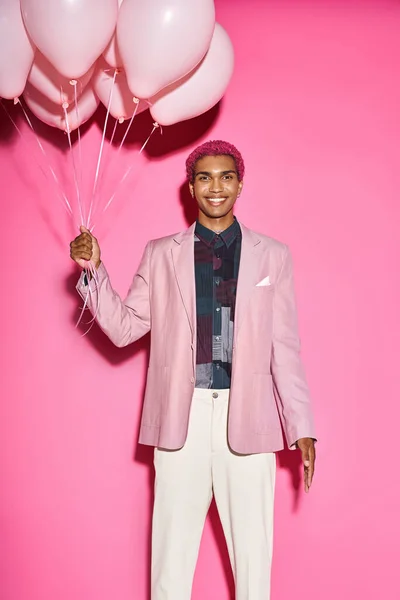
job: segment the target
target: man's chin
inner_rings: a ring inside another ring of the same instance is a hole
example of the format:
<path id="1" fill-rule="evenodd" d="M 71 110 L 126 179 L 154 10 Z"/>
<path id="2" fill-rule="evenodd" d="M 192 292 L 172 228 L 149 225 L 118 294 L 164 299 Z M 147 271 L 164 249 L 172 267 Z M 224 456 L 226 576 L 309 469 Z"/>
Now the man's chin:
<path id="1" fill-rule="evenodd" d="M 203 212 L 208 218 L 217 219 L 221 219 L 226 217 L 232 214 L 232 207 L 229 208 L 221 206 L 222 207 L 215 207 L 210 209 L 206 207 L 200 212 Z"/>
<path id="2" fill-rule="evenodd" d="M 211 213 L 205 213 L 207 217 L 211 219 L 218 220 L 226 218 L 230 214 L 230 210 L 229 212 L 223 212 L 219 213 L 215 212 Z"/>

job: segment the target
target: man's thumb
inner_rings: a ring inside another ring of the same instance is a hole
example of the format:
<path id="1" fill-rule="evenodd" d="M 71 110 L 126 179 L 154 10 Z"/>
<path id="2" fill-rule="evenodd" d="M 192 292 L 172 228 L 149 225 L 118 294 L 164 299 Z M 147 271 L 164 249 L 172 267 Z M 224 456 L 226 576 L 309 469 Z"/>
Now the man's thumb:
<path id="1" fill-rule="evenodd" d="M 90 231 L 85 227 L 82 225 L 81 224 L 80 229 L 81 233 L 89 233 L 91 235 Z"/>

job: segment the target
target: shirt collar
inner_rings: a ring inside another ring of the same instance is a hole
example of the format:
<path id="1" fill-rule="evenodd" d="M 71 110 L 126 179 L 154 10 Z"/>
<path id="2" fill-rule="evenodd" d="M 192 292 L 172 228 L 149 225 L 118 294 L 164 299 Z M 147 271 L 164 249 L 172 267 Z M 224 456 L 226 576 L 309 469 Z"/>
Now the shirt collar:
<path id="1" fill-rule="evenodd" d="M 234 218 L 234 222 L 225 230 L 218 234 L 204 226 L 198 221 L 196 221 L 195 231 L 195 235 L 203 242 L 210 246 L 214 243 L 218 236 L 225 244 L 228 248 L 232 244 L 235 239 L 240 236 L 241 232 L 239 224 L 235 216 Z"/>

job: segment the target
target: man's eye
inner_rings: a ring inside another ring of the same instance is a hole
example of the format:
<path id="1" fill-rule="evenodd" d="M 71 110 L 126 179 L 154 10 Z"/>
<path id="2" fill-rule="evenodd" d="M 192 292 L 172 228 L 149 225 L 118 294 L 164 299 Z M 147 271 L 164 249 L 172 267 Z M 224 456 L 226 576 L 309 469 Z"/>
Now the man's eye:
<path id="1" fill-rule="evenodd" d="M 224 176 L 224 179 L 232 179 L 232 176 L 231 175 L 228 175 Z"/>

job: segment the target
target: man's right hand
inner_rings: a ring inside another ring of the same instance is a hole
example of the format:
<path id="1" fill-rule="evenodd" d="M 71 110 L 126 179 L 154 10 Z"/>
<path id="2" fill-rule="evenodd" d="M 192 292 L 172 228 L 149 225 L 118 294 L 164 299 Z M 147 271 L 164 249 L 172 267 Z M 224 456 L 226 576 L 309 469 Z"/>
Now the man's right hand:
<path id="1" fill-rule="evenodd" d="M 101 256 L 100 248 L 97 240 L 86 227 L 82 226 L 80 228 L 81 234 L 72 241 L 70 245 L 70 257 L 83 269 L 87 267 L 87 262 L 91 260 L 97 270 L 101 262 L 100 256 Z"/>

